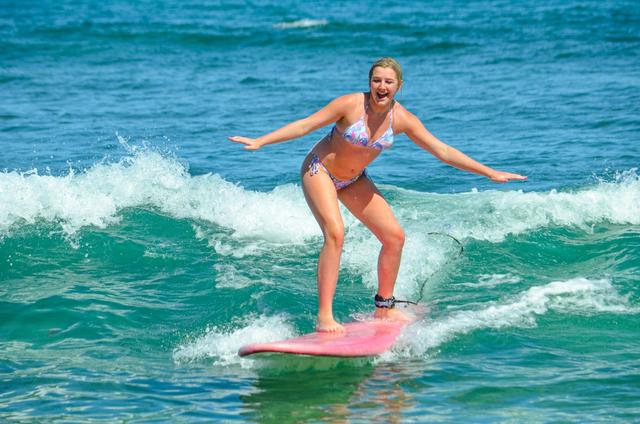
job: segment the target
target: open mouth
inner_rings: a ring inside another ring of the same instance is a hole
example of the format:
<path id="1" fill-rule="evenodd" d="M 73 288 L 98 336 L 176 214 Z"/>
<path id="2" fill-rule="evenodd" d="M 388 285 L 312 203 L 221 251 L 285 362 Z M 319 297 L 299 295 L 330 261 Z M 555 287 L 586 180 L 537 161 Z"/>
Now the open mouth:
<path id="1" fill-rule="evenodd" d="M 388 93 L 384 93 L 376 92 L 376 99 L 379 101 L 381 101 L 387 98 L 388 98 Z"/>

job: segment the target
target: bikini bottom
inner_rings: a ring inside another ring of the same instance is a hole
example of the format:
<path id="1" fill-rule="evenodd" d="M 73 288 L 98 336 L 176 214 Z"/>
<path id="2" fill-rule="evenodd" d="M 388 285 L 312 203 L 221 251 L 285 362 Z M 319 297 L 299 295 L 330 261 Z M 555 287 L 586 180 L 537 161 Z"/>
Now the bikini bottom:
<path id="1" fill-rule="evenodd" d="M 312 158 L 309 164 L 308 168 L 311 176 L 315 175 L 321 169 L 330 177 L 336 189 L 339 190 L 344 188 L 352 184 L 358 180 L 362 175 L 366 176 L 366 170 L 364 170 L 358 175 L 350 179 L 344 180 L 339 179 L 330 173 L 320 160 L 318 156 L 314 153 L 312 153 Z"/>

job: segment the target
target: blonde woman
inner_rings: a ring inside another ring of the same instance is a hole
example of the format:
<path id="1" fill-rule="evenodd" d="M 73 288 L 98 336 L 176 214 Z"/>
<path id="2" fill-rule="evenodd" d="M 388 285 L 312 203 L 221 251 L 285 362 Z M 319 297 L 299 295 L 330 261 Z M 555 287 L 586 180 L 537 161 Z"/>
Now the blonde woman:
<path id="1" fill-rule="evenodd" d="M 378 291 L 374 299 L 375 307 L 374 317 L 378 319 L 407 320 L 407 316 L 395 308 L 394 287 L 399 268 L 405 236 L 389 205 L 366 173 L 366 167 L 384 151 L 392 146 L 396 135 L 404 133 L 416 144 L 443 162 L 460 169 L 481 175 L 500 183 L 512 180 L 525 180 L 526 176 L 495 170 L 476 161 L 438 139 L 427 130 L 418 118 L 397 102 L 394 97 L 403 83 L 401 66 L 393 58 L 383 58 L 372 64 L 369 73 L 369 92 L 348 94 L 337 98 L 321 109 L 307 117 L 288 124 L 268 134 L 255 138 L 237 136 L 229 137 L 231 141 L 244 144 L 246 150 L 257 150 L 263 146 L 298 138 L 327 125 L 334 124 L 330 132 L 311 149 L 302 164 L 301 181 L 306 200 L 323 233 L 324 241 L 317 264 L 317 281 L 319 300 L 316 331 L 343 332 L 345 328 L 334 319 L 332 307 L 337 282 L 344 237 L 344 227 L 338 204 L 338 200 L 378 238 L 382 245 L 378 258 Z"/>

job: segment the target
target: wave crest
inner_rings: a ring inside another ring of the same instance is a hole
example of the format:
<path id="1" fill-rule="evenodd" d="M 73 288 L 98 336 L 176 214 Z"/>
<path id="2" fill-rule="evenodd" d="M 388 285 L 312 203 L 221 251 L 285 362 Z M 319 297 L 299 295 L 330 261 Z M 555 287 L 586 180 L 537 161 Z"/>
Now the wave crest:
<path id="1" fill-rule="evenodd" d="M 490 302 L 476 310 L 459 310 L 451 313 L 447 316 L 432 321 L 419 323 L 408 328 L 394 351 L 394 354 L 413 356 L 421 356 L 431 349 L 435 348 L 459 336 L 483 329 L 499 329 L 511 327 L 522 328 L 537 326 L 537 318 L 551 311 L 564 314 L 587 315 L 600 313 L 631 314 L 640 313 L 640 308 L 631 305 L 627 297 L 619 294 L 608 279 L 593 280 L 582 278 L 575 278 L 564 281 L 556 281 L 540 286 L 534 286 L 515 297 L 499 302 Z"/>
<path id="2" fill-rule="evenodd" d="M 127 208 L 152 208 L 175 218 L 209 222 L 230 229 L 233 237 L 261 239 L 271 243 L 301 243 L 312 237 L 320 237 L 320 232 L 299 188 L 293 184 L 281 185 L 269 192 L 250 191 L 215 174 L 192 176 L 185 165 L 176 159 L 148 150 L 139 150 L 115 163 L 99 163 L 82 173 L 69 172 L 66 176 L 39 175 L 36 170 L 24 173 L 13 171 L 0 172 L 0 235 L 6 236 L 12 227 L 35 224 L 42 221 L 59 225 L 67 235 L 72 235 L 84 227 L 94 226 L 102 228 L 119 222 L 119 212 Z M 509 235 L 518 235 L 551 226 L 588 227 L 598 223 L 640 225 L 640 180 L 635 169 L 619 174 L 613 181 L 599 181 L 595 185 L 571 192 L 474 191 L 467 193 L 445 195 L 410 191 L 394 187 L 382 187 L 393 192 L 392 208 L 407 232 L 409 245 L 431 231 L 449 232 L 460 239 L 472 239 L 499 242 Z M 371 248 L 377 241 L 349 214 L 345 212 L 345 225 L 364 248 Z"/>

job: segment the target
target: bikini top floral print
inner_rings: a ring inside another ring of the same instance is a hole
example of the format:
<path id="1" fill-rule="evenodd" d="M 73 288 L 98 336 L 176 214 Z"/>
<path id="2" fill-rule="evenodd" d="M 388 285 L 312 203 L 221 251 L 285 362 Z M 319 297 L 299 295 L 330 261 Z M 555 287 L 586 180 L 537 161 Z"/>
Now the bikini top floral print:
<path id="1" fill-rule="evenodd" d="M 392 127 L 393 123 L 393 106 L 389 113 L 389 126 L 385 133 L 377 139 L 371 142 L 370 142 L 365 123 L 365 115 L 368 108 L 368 101 L 365 100 L 364 111 L 360 119 L 345 129 L 341 135 L 345 140 L 351 144 L 382 150 L 392 147 L 394 140 L 394 136 Z M 332 132 L 339 131 L 335 125 L 334 126 Z"/>

